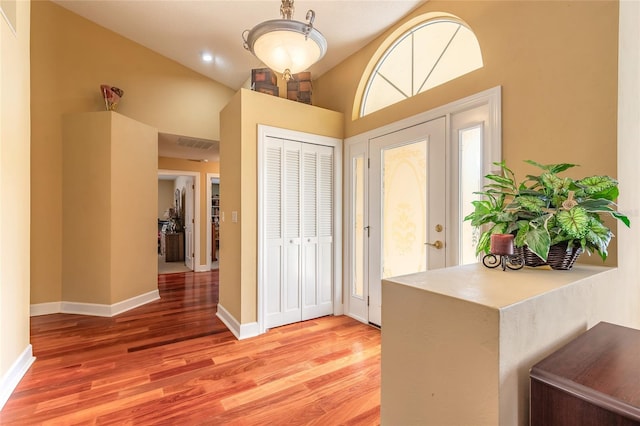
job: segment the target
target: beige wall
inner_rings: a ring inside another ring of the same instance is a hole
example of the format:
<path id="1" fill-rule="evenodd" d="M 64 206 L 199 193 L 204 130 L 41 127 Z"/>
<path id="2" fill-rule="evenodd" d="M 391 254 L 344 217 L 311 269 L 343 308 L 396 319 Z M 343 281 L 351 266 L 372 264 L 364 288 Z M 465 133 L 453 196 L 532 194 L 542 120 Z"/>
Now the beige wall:
<path id="1" fill-rule="evenodd" d="M 63 207 L 62 198 L 62 164 L 61 117 L 64 113 L 99 111 L 105 110 L 99 86 L 104 83 L 119 87 L 125 91 L 117 110 L 123 115 L 155 127 L 161 132 L 215 140 L 219 139 L 219 112 L 232 96 L 234 91 L 70 12 L 47 0 L 32 2 L 31 56 L 32 60 L 31 93 L 32 135 L 31 177 L 32 183 L 31 299 L 32 304 L 60 301 L 62 296 L 62 261 L 61 252 Z"/>
<path id="2" fill-rule="evenodd" d="M 63 203 L 62 286 L 62 300 L 66 302 L 92 303 L 110 305 L 157 290 L 156 240 L 152 237 L 157 231 L 156 219 L 157 193 L 157 130 L 117 113 L 104 111 L 64 115 L 63 121 Z"/>
<path id="3" fill-rule="evenodd" d="M 174 205 L 173 181 L 169 180 L 158 180 L 158 210 L 157 217 L 161 220 L 165 220 L 164 215 L 168 208 Z"/>
<path id="4" fill-rule="evenodd" d="M 209 265 L 209 261 L 206 255 L 208 227 L 209 220 L 207 216 L 207 205 L 211 203 L 206 197 L 206 189 L 210 184 L 207 180 L 206 173 L 218 174 L 220 169 L 220 164 L 216 162 L 196 162 L 183 159 L 160 157 L 158 159 L 158 169 L 163 170 L 199 172 L 200 194 L 196 195 L 200 197 L 200 261 L 195 265 L 205 268 Z"/>
<path id="5" fill-rule="evenodd" d="M 102 113 L 69 114 L 63 117 L 62 134 L 63 142 L 63 177 L 62 202 L 65 207 L 62 217 L 62 233 L 64 237 L 61 242 L 62 274 L 61 300 L 73 302 L 104 304 L 110 304 L 110 276 L 111 204 L 111 125 L 108 112 Z"/>
<path id="6" fill-rule="evenodd" d="M 157 129 L 116 113 L 100 112 L 99 115 L 108 114 L 112 116 L 111 131 L 112 135 L 111 166 L 111 265 L 111 289 L 110 300 L 111 304 L 149 293 L 157 290 L 157 221 L 156 216 L 157 196 Z"/>
<path id="7" fill-rule="evenodd" d="M 29 340 L 29 298 L 30 264 L 29 253 L 30 189 L 29 162 L 30 140 L 30 57 L 29 53 L 30 33 L 30 2 L 18 0 L 15 11 L 17 33 L 13 33 L 2 16 L 0 16 L 0 409 L 23 372 L 29 364 L 31 355 Z"/>
<path id="8" fill-rule="evenodd" d="M 503 157 L 520 178 L 535 171 L 522 160 L 532 159 L 542 163 L 570 162 L 582 165 L 566 174 L 578 177 L 595 174 L 616 175 L 616 114 L 618 11 L 618 1 L 556 1 L 548 2 L 526 1 L 435 1 L 426 3 L 370 44 L 314 82 L 314 103 L 320 106 L 345 113 L 345 137 L 352 136 L 416 114 L 498 85 L 502 86 L 502 123 Z M 465 21 L 477 35 L 483 54 L 484 67 L 424 93 L 356 120 L 351 119 L 358 85 L 368 63 L 385 38 L 403 23 L 417 15 L 436 11 L 453 14 Z M 611 244 L 608 265 L 616 265 L 616 244 Z M 580 260 L 602 265 L 598 256 L 582 256 Z"/>
<path id="9" fill-rule="evenodd" d="M 220 147 L 221 151 L 220 182 L 221 212 L 227 219 L 220 225 L 220 303 L 241 325 L 257 321 L 257 166 L 257 125 L 261 124 L 342 139 L 343 131 L 343 115 L 340 113 L 247 90 L 242 88 L 220 114 L 222 122 Z M 238 212 L 238 223 L 232 223 L 230 219 L 232 210 Z"/>
<path id="10" fill-rule="evenodd" d="M 221 160 L 220 174 L 221 178 L 220 187 L 221 208 L 221 212 L 240 211 L 241 203 L 242 175 L 242 145 L 244 145 L 242 127 L 242 101 L 244 89 L 240 89 L 235 95 L 227 106 L 221 111 L 220 116 L 222 124 L 221 128 L 220 151 Z M 241 228 L 236 224 L 232 224 L 229 228 L 221 219 L 219 232 L 220 246 L 218 253 L 219 265 L 219 304 L 223 307 L 241 323 L 242 319 L 242 299 L 241 295 L 243 271 L 242 259 Z M 244 217 L 240 214 L 241 222 Z"/>

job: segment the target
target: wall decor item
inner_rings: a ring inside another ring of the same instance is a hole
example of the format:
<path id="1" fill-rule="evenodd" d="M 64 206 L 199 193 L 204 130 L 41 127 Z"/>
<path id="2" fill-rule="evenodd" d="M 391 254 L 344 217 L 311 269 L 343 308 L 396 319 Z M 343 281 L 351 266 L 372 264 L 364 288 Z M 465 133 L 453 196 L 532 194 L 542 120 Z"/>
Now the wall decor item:
<path id="1" fill-rule="evenodd" d="M 100 87 L 105 102 L 105 106 L 107 111 L 115 111 L 118 104 L 120 100 L 124 93 L 122 89 L 104 84 L 103 83 Z"/>
<path id="2" fill-rule="evenodd" d="M 257 83 L 260 84 L 277 85 L 277 77 L 275 73 L 271 69 L 267 68 L 259 68 L 257 69 L 252 69 L 251 80 L 252 86 Z"/>
<path id="3" fill-rule="evenodd" d="M 277 76 L 271 69 L 267 68 L 260 68 L 258 69 L 252 69 L 251 78 L 251 89 L 258 92 L 267 94 L 275 96 L 279 96 L 279 88 L 277 84 Z"/>
<path id="4" fill-rule="evenodd" d="M 603 220 L 603 216 L 610 216 L 630 227 L 630 222 L 627 216 L 617 211 L 615 201 L 619 196 L 618 181 L 608 176 L 591 176 L 580 179 L 558 176 L 563 171 L 578 165 L 566 163 L 543 165 L 528 159 L 526 163 L 541 169 L 540 175 L 528 175 L 524 181 L 516 184 L 514 172 L 502 162 L 493 164 L 500 167 L 502 174 L 489 174 L 484 177 L 490 182 L 478 194 L 483 196 L 482 200 L 473 201 L 474 211 L 465 218 L 475 227 L 482 227 L 483 231 L 476 247 L 476 254 L 491 252 L 491 236 L 495 234 L 510 234 L 514 236 L 514 254 L 523 257 L 526 266 L 549 266 L 553 269 L 569 270 L 581 252 L 596 253 L 605 261 L 607 257 L 607 249 L 613 234 Z"/>
<path id="5" fill-rule="evenodd" d="M 308 104 L 311 104 L 312 85 L 311 80 L 311 72 L 302 72 L 293 75 L 291 79 L 287 81 L 287 98 L 291 100 Z"/>

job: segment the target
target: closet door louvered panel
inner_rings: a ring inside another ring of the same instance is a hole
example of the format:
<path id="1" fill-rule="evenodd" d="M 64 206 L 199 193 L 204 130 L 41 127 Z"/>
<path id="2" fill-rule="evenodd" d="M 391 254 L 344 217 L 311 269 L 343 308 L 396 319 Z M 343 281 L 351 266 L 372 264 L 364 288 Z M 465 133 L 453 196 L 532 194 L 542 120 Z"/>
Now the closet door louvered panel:
<path id="1" fill-rule="evenodd" d="M 303 319 L 309 319 L 315 317 L 314 308 L 318 305 L 317 294 L 317 279 L 318 274 L 317 251 L 318 199 L 317 197 L 318 191 L 317 184 L 318 180 L 317 171 L 317 153 L 315 145 L 303 145 L 303 178 L 302 182 L 303 208 L 302 214 L 303 228 L 303 279 L 302 281 Z"/>
<path id="2" fill-rule="evenodd" d="M 284 180 L 283 184 L 284 200 L 284 220 L 285 274 L 283 285 L 284 291 L 283 301 L 284 305 L 284 320 L 288 323 L 300 321 L 301 315 L 301 273 L 300 269 L 301 265 L 301 192 L 300 188 L 301 170 L 301 143 L 284 140 Z"/>
<path id="3" fill-rule="evenodd" d="M 266 253 L 263 253 L 265 269 L 265 292 L 266 302 L 265 323 L 268 328 L 299 321 L 301 316 L 299 266 L 300 261 L 299 214 L 299 194 L 300 146 L 275 138 L 267 138 L 265 142 L 265 174 L 265 221 Z"/>
<path id="4" fill-rule="evenodd" d="M 282 322 L 283 305 L 282 301 L 283 293 L 281 287 L 284 269 L 283 224 L 283 196 L 282 192 L 283 170 L 283 145 L 281 140 L 269 138 L 266 142 L 264 159 L 265 165 L 264 181 L 265 203 L 265 249 L 264 257 L 266 288 L 265 295 L 266 299 L 265 308 L 265 322 L 271 326 Z"/>
<path id="5" fill-rule="evenodd" d="M 318 301 L 320 308 L 324 315 L 329 314 L 333 311 L 333 293 L 334 261 L 334 204 L 333 206 L 335 188 L 334 181 L 335 172 L 334 169 L 333 147 L 319 147 L 318 178 L 318 272 Z"/>
<path id="6" fill-rule="evenodd" d="M 307 144 L 303 148 L 304 167 L 303 194 L 304 205 L 303 216 L 304 229 L 303 240 L 303 302 L 302 313 L 303 319 L 309 319 L 333 313 L 332 293 L 333 273 L 333 178 L 333 148 L 322 146 Z"/>

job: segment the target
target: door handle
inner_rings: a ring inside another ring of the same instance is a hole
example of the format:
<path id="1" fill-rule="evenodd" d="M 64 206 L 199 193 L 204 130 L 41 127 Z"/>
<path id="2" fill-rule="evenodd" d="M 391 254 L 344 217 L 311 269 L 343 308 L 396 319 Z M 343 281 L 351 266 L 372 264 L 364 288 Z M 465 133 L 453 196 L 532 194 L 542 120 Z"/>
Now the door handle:
<path id="1" fill-rule="evenodd" d="M 444 243 L 442 241 L 438 240 L 436 240 L 436 241 L 432 243 L 426 242 L 425 245 L 427 245 L 435 247 L 437 249 L 441 249 L 444 247 Z"/>

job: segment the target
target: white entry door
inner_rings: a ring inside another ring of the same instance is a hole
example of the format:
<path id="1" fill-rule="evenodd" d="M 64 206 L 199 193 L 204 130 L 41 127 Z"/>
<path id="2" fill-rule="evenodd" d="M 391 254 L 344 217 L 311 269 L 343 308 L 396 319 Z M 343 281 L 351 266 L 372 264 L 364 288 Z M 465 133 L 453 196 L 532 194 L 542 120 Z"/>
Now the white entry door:
<path id="1" fill-rule="evenodd" d="M 370 165 L 369 172 L 369 211 L 367 228 L 368 234 L 368 318 L 370 323 L 382 326 L 381 309 L 382 300 L 381 289 L 381 279 L 445 267 L 445 237 L 446 221 L 445 181 L 445 117 L 434 120 L 369 140 Z"/>
<path id="2" fill-rule="evenodd" d="M 344 166 L 347 178 L 345 184 L 346 219 L 345 224 L 346 245 L 344 255 L 347 266 L 345 277 L 345 297 L 347 314 L 363 322 L 381 325 L 381 281 L 386 278 L 438 268 L 475 262 L 475 232 L 468 223 L 463 221 L 484 182 L 483 176 L 495 172 L 493 163 L 501 161 L 501 115 L 500 88 L 496 87 L 460 100 L 441 108 L 350 138 L 347 142 L 346 160 Z"/>

